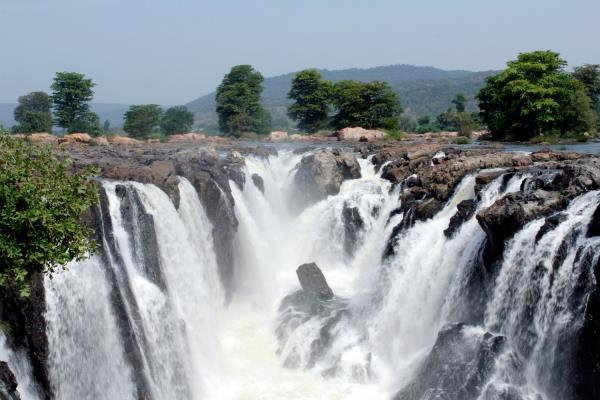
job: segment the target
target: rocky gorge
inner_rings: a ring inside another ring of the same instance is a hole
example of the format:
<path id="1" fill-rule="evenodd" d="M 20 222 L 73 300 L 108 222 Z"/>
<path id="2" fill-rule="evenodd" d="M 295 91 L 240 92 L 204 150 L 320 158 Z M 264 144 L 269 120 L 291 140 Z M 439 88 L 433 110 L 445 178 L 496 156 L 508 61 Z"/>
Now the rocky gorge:
<path id="1" fill-rule="evenodd" d="M 238 342 L 245 349 L 265 343 L 277 374 L 264 376 L 274 388 L 298 380 L 290 398 L 351 398 L 352 393 L 404 400 L 431 399 L 590 399 L 600 397 L 600 307 L 597 280 L 600 269 L 600 157 L 578 153 L 543 151 L 529 153 L 467 148 L 437 143 L 412 144 L 383 142 L 346 144 L 318 143 L 292 147 L 231 142 L 207 143 L 200 140 L 190 143 L 101 145 L 65 142 L 64 149 L 73 161 L 73 168 L 99 167 L 100 204 L 84 217 L 95 229 L 101 249 L 87 262 L 73 265 L 53 279 L 37 276 L 28 299 L 6 290 L 0 293 L 0 316 L 3 342 L 0 357 L 0 399 L 74 399 L 78 398 L 185 399 L 283 398 L 285 392 L 251 386 L 238 375 L 255 373 L 229 362 Z M 237 326 L 252 312 L 266 315 L 262 325 Z M 248 366 L 271 365 L 248 350 Z"/>

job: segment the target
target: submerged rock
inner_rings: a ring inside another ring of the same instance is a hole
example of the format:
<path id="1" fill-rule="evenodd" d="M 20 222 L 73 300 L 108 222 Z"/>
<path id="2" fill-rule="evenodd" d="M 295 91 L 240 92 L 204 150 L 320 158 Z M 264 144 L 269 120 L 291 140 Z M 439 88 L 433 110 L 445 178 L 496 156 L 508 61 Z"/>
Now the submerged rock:
<path id="1" fill-rule="evenodd" d="M 0 361 L 0 400 L 21 400 L 20 396 L 17 390 L 18 384 L 16 379 L 14 375 L 8 366 L 7 362 Z"/>
<path id="2" fill-rule="evenodd" d="M 348 179 L 356 179 L 360 178 L 360 167 L 356 159 L 353 154 L 347 151 L 341 151 L 337 149 L 320 150 L 315 153 L 304 156 L 297 167 L 297 170 L 294 178 L 295 188 L 293 197 L 290 200 L 298 211 L 325 198 L 330 195 L 334 195 L 338 194 L 341 186 L 344 181 Z"/>

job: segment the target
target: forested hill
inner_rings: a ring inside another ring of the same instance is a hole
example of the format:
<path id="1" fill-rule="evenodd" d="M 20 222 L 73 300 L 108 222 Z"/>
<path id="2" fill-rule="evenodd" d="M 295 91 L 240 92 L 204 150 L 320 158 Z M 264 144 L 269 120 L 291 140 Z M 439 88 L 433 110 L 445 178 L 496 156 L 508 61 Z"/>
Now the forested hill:
<path id="1" fill-rule="evenodd" d="M 325 78 L 332 81 L 349 80 L 369 81 L 376 80 L 386 81 L 399 93 L 402 105 L 407 113 L 417 116 L 428 115 L 436 116 L 451 106 L 451 102 L 457 93 L 462 92 L 466 94 L 469 99 L 468 107 L 471 111 L 476 109 L 474 97 L 483 84 L 486 77 L 497 72 L 494 71 L 478 72 L 464 71 L 460 70 L 448 71 L 430 67 L 422 67 L 406 65 L 394 65 L 367 69 L 325 70 L 319 70 Z M 291 123 L 286 116 L 286 109 L 289 102 L 286 96 L 295 73 L 291 73 L 265 79 L 264 83 L 263 102 L 266 108 L 273 114 L 274 128 L 289 128 Z M 187 104 L 188 109 L 194 113 L 201 127 L 211 130 L 216 128 L 217 121 L 215 110 L 214 93 L 210 93 Z"/>

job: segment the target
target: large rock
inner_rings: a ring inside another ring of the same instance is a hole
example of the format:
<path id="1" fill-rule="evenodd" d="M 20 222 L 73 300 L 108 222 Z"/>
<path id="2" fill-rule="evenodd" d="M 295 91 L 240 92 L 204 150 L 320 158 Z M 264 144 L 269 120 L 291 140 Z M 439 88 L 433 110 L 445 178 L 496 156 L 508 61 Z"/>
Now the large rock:
<path id="1" fill-rule="evenodd" d="M 386 136 L 385 132 L 377 130 L 369 130 L 359 127 L 346 127 L 337 132 L 338 140 L 343 141 L 353 141 L 370 142 L 378 140 L 383 140 Z"/>
<path id="2" fill-rule="evenodd" d="M 14 375 L 6 362 L 0 361 L 0 400 L 20 400 L 20 396 L 17 389 L 18 384 L 16 379 Z"/>
<path id="3" fill-rule="evenodd" d="M 275 131 L 270 133 L 269 138 L 272 141 L 279 141 L 288 139 L 288 133 L 284 131 Z"/>
<path id="4" fill-rule="evenodd" d="M 201 141 L 206 138 L 206 135 L 197 133 L 195 133 L 189 132 L 191 133 L 180 134 L 176 134 L 169 136 L 169 142 L 175 143 L 182 142 L 196 142 Z"/>
<path id="5" fill-rule="evenodd" d="M 486 260 L 492 261 L 498 258 L 501 254 L 507 241 L 527 223 L 541 217 L 544 217 L 564 209 L 568 203 L 566 198 L 558 192 L 550 192 L 539 190 L 528 194 L 522 192 L 510 193 L 499 199 L 493 204 L 477 213 L 477 220 L 487 235 L 488 239 L 488 247 L 486 250 Z"/>
<path id="6" fill-rule="evenodd" d="M 294 194 L 291 200 L 296 209 L 300 210 L 329 196 L 338 194 L 341 186 L 344 181 L 348 179 L 355 179 L 360 178 L 360 167 L 356 159 L 353 154 L 347 151 L 341 151 L 337 149 L 320 150 L 310 155 L 304 156 L 298 166 L 294 179 L 295 186 Z"/>
<path id="7" fill-rule="evenodd" d="M 306 294 L 319 300 L 331 300 L 333 297 L 333 292 L 329 286 L 322 272 L 314 262 L 313 263 L 309 263 L 299 266 L 296 272 L 302 289 Z"/>
<path id="8" fill-rule="evenodd" d="M 365 224 L 360 214 L 358 207 L 351 207 L 345 203 L 342 212 L 342 221 L 344 225 L 344 249 L 347 255 L 353 256 L 356 248 L 359 243 L 360 235 L 364 228 Z"/>
<path id="9" fill-rule="evenodd" d="M 33 133 L 28 135 L 27 134 L 27 138 L 30 142 L 39 143 L 54 143 L 58 142 L 58 137 L 48 133 Z"/>
<path id="10" fill-rule="evenodd" d="M 109 142 L 112 144 L 119 145 L 138 146 L 143 144 L 143 142 L 139 140 L 133 138 L 122 136 L 117 135 L 109 138 Z"/>
<path id="11" fill-rule="evenodd" d="M 61 144 L 65 143 L 66 144 L 71 144 L 75 143 L 84 144 L 91 144 L 92 140 L 92 138 L 89 134 L 85 133 L 71 133 L 73 134 L 68 134 L 58 139 L 58 143 Z"/>
<path id="12" fill-rule="evenodd" d="M 397 393 L 393 400 L 414 400 L 433 399 L 456 400 L 478 400 L 487 383 L 493 375 L 496 361 L 505 349 L 507 339 L 502 336 L 496 336 L 488 332 L 479 332 L 477 329 L 464 324 L 456 324 L 445 328 L 439 333 L 433 348 L 417 371 L 413 380 Z M 520 363 L 515 359 L 515 376 L 521 367 Z"/>
<path id="13" fill-rule="evenodd" d="M 476 210 L 477 204 L 475 200 L 469 199 L 470 200 L 465 200 L 458 204 L 456 213 L 450 219 L 448 228 L 443 232 L 447 238 L 451 238 L 460 228 L 464 223 L 472 217 Z"/>

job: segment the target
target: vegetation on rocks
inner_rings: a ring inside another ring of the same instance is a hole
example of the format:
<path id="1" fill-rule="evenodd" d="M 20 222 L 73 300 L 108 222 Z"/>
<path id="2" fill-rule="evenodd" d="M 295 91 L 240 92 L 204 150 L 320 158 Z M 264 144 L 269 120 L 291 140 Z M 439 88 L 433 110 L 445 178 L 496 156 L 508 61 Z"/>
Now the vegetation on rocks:
<path id="1" fill-rule="evenodd" d="M 162 110 L 157 104 L 147 104 L 145 105 L 132 105 L 125 114 L 125 120 L 124 129 L 130 137 L 141 139 L 149 137 L 152 133 L 156 133 L 161 122 Z"/>
<path id="2" fill-rule="evenodd" d="M 31 145 L 26 141 L 13 139 L 7 136 L 0 136 L 0 287 L 12 287 L 18 289 L 23 297 L 28 295 L 31 277 L 36 273 L 44 273 L 51 274 L 72 260 L 79 260 L 95 249 L 92 229 L 81 222 L 81 217 L 98 199 L 97 189 L 92 179 L 96 172 L 93 168 L 80 172 L 71 172 L 69 158 L 55 156 L 50 147 Z"/>

